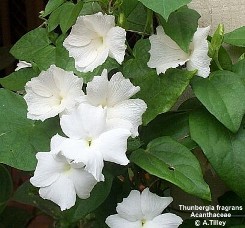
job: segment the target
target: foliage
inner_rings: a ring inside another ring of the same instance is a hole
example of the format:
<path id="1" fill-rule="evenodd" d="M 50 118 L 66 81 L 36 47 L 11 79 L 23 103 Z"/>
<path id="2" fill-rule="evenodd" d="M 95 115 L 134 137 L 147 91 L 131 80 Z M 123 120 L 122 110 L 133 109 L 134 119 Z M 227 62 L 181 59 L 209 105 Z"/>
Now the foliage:
<path id="1" fill-rule="evenodd" d="M 213 193 L 205 178 L 205 166 L 199 154 L 203 154 L 214 171 L 233 192 L 229 197 L 233 204 L 239 204 L 245 200 L 245 149 L 245 118 L 245 58 L 235 60 L 233 65 L 229 53 L 223 45 L 225 43 L 240 47 L 245 47 L 245 26 L 225 34 L 224 25 L 219 25 L 209 42 L 209 55 L 212 59 L 210 76 L 206 78 L 197 77 L 197 71 L 189 71 L 181 67 L 169 69 L 163 74 L 158 75 L 156 70 L 148 67 L 150 45 L 149 36 L 153 34 L 158 25 L 162 25 L 166 33 L 184 52 L 189 53 L 189 47 L 198 26 L 199 14 L 186 6 L 191 0 L 117 0 L 85 1 L 49 0 L 41 16 L 44 21 L 43 25 L 25 34 L 9 51 L 16 59 L 30 62 L 32 67 L 22 69 L 0 79 L 0 83 L 3 87 L 0 91 L 0 204 L 0 218 L 13 216 L 12 208 L 7 207 L 7 201 L 12 200 L 33 206 L 52 217 L 60 227 L 75 227 L 79 224 L 96 224 L 102 227 L 107 216 L 115 213 L 115 205 L 133 189 L 151 188 L 154 192 L 167 196 L 173 185 L 193 196 L 204 200 L 211 204 Z M 37 163 L 35 156 L 37 152 L 48 151 L 51 137 L 58 133 L 62 134 L 58 118 L 51 118 L 43 122 L 27 119 L 27 106 L 23 98 L 27 82 L 49 68 L 53 64 L 82 78 L 86 84 L 106 68 L 111 75 L 119 71 L 135 85 L 140 87 L 140 91 L 133 97 L 144 100 L 148 107 L 143 116 L 143 125 L 139 129 L 139 136 L 128 140 L 127 156 L 131 163 L 125 167 L 109 163 L 105 164 L 105 181 L 96 185 L 89 198 L 85 200 L 79 199 L 73 208 L 63 212 L 53 203 L 40 197 L 36 188 L 27 181 L 19 187 L 12 197 L 12 183 L 9 171 L 10 167 L 29 172 L 31 177 Z M 75 61 L 64 47 L 63 42 L 68 35 L 78 16 L 96 13 L 100 12 L 116 15 L 116 24 L 127 31 L 127 48 L 124 60 L 121 65 L 110 57 L 92 72 L 79 72 L 75 67 Z M 186 90 L 192 90 L 196 99 L 190 99 L 178 108 L 175 104 Z M 22 216 L 21 220 L 25 225 L 32 216 L 28 213 L 17 212 L 18 216 Z M 188 227 L 194 221 L 186 220 L 181 227 Z M 4 219 L 0 223 L 8 226 L 10 220 Z M 226 205 L 226 194 L 221 200 Z M 244 223 L 242 219 L 235 226 Z"/>

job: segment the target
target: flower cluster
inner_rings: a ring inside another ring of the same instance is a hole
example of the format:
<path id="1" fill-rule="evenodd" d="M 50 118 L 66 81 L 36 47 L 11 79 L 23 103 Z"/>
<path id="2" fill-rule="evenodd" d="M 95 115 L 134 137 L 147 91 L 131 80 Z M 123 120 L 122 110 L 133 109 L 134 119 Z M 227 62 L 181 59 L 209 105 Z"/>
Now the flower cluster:
<path id="1" fill-rule="evenodd" d="M 57 134 L 52 137 L 49 152 L 38 152 L 36 156 L 38 161 L 34 175 L 30 180 L 33 185 L 40 188 L 39 192 L 41 197 L 51 200 L 60 206 L 61 210 L 69 209 L 76 203 L 76 196 L 83 199 L 87 199 L 96 183 L 105 179 L 103 174 L 104 160 L 122 165 L 127 165 L 129 161 L 126 155 L 128 138 L 138 136 L 138 128 L 142 123 L 142 116 L 147 107 L 144 101 L 140 99 L 130 99 L 141 89 L 134 85 L 119 72 L 113 75 L 109 81 L 107 69 L 103 70 L 101 76 L 95 76 L 91 82 L 87 83 L 85 93 L 83 89 L 83 79 L 52 64 L 46 71 L 42 71 L 38 77 L 31 79 L 25 86 L 26 93 L 25 98 L 28 108 L 27 118 L 44 121 L 49 118 L 59 115 L 61 128 L 65 136 Z M 81 72 L 92 71 L 105 62 L 108 57 L 114 58 L 119 64 L 123 63 L 126 47 L 125 43 L 126 33 L 124 29 L 115 25 L 115 16 L 98 13 L 93 15 L 79 16 L 70 33 L 63 43 L 69 54 L 75 61 L 75 68 Z M 162 27 L 157 27 L 157 35 L 150 36 L 151 48 L 148 66 L 156 69 L 158 74 L 163 73 L 169 68 L 187 63 L 187 70 L 198 70 L 198 76 L 208 77 L 210 60 L 207 54 L 207 35 L 210 28 L 198 29 L 190 46 L 190 53 L 183 52 L 174 41 L 165 34 Z M 141 195 L 136 191 L 132 191 L 128 197 L 117 208 L 118 215 L 112 215 L 107 220 L 107 224 L 112 227 L 158 227 L 169 224 L 173 227 L 178 226 L 183 221 L 178 217 L 171 214 L 160 215 L 166 206 L 171 202 L 173 198 L 163 198 L 151 193 L 146 188 Z M 21 62 L 16 70 L 26 67 L 31 67 L 31 63 Z"/>
<path id="2" fill-rule="evenodd" d="M 53 65 L 47 71 L 43 71 L 38 77 L 32 79 L 26 85 L 26 94 L 24 97 L 28 106 L 28 118 L 35 120 L 45 120 L 59 114 L 61 128 L 66 137 L 56 134 L 51 140 L 51 150 L 49 153 L 41 152 L 37 153 L 38 164 L 35 171 L 34 175 L 31 179 L 31 183 L 40 188 L 40 193 L 41 197 L 51 200 L 59 205 L 62 210 L 69 208 L 75 204 L 76 194 L 83 199 L 89 197 L 90 192 L 98 181 L 105 181 L 102 172 L 104 165 L 104 161 L 108 161 L 123 165 L 127 165 L 129 161 L 126 156 L 127 144 L 127 140 L 129 136 L 134 137 L 138 135 L 138 127 L 142 121 L 142 115 L 146 109 L 146 104 L 141 99 L 131 99 L 129 98 L 139 91 L 139 87 L 136 87 L 119 72 L 115 74 L 108 80 L 107 70 L 104 70 L 101 76 L 95 76 L 93 80 L 87 84 L 86 94 L 82 91 L 83 81 L 71 72 L 67 72 Z"/>
<path id="3" fill-rule="evenodd" d="M 161 214 L 164 209 L 173 201 L 172 197 L 161 197 L 157 195 L 150 192 L 148 188 L 145 188 L 141 194 L 139 191 L 133 190 L 131 191 L 128 197 L 123 199 L 123 202 L 118 204 L 116 208 L 117 214 L 108 216 L 106 220 L 106 224 L 111 228 L 123 228 L 127 227 L 138 228 L 158 228 L 167 227 L 176 228 L 181 224 L 183 220 L 178 216 L 174 214 L 170 213 Z"/>

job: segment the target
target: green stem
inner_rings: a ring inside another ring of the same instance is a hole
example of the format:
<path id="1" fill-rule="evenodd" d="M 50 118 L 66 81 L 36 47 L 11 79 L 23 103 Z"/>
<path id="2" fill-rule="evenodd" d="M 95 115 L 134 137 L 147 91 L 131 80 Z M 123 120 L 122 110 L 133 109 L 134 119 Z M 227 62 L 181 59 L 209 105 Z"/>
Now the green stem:
<path id="1" fill-rule="evenodd" d="M 144 37 L 146 33 L 147 28 L 149 25 L 152 30 L 153 24 L 153 11 L 147 8 L 147 17 L 143 32 L 141 38 L 145 38 Z"/>

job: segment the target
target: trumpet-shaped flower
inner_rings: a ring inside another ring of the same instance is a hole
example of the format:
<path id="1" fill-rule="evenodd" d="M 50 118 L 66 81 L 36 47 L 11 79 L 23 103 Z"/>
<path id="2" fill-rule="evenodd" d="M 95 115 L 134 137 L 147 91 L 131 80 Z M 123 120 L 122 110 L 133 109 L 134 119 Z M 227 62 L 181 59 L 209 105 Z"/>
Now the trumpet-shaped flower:
<path id="1" fill-rule="evenodd" d="M 87 84 L 86 93 L 87 91 L 86 99 L 88 103 L 94 106 L 101 106 L 107 110 L 107 124 L 112 128 L 118 127 L 122 127 L 130 130 L 133 137 L 138 135 L 138 127 L 142 122 L 142 115 L 146 110 L 147 106 L 143 100 L 139 99 L 128 99 L 137 93 L 141 88 L 133 85 L 130 80 L 123 77 L 122 73 L 118 72 L 111 77 L 110 82 L 108 79 L 107 72 L 108 71 L 104 70 L 101 76 L 95 76 L 92 81 Z"/>
<path id="2" fill-rule="evenodd" d="M 33 185 L 40 188 L 39 193 L 42 198 L 50 200 L 59 205 L 62 210 L 68 209 L 75 205 L 76 195 L 81 199 L 85 199 L 89 197 L 90 193 L 97 182 L 91 174 L 84 170 L 84 164 L 80 163 L 74 163 L 70 160 L 64 157 L 60 149 L 63 139 L 56 135 L 51 140 L 51 152 L 38 152 L 36 156 L 38 160 L 37 166 L 33 177 L 29 180 Z"/>
<path id="3" fill-rule="evenodd" d="M 16 71 L 17 71 L 24 68 L 32 67 L 32 64 L 25 61 L 21 61 L 21 59 L 17 64 L 17 66 L 15 70 Z"/>
<path id="4" fill-rule="evenodd" d="M 158 25 L 157 30 L 157 34 L 150 36 L 151 49 L 149 50 L 150 55 L 150 59 L 147 65 L 151 68 L 156 68 L 158 74 L 163 73 L 170 68 L 175 68 L 180 65 L 187 64 L 187 70 L 198 70 L 197 75 L 204 78 L 208 77 L 210 72 L 210 68 L 209 67 L 211 60 L 208 55 L 208 43 L 207 38 L 210 28 L 211 27 L 202 28 L 198 28 L 194 34 L 193 39 L 189 47 L 189 53 L 185 53 L 177 44 L 176 42 L 166 35 L 162 27 Z"/>
<path id="5" fill-rule="evenodd" d="M 129 161 L 126 156 L 127 144 L 127 138 L 131 135 L 128 129 L 118 128 L 110 130 L 106 130 L 106 111 L 101 107 L 95 107 L 88 104 L 81 104 L 74 111 L 67 115 L 66 114 L 62 115 L 60 123 L 63 131 L 69 138 L 60 137 L 65 141 L 62 144 L 62 151 L 65 157 L 74 161 L 74 163 L 78 163 L 82 162 L 85 166 L 85 170 L 92 174 L 97 181 L 103 181 L 104 177 L 102 171 L 104 164 L 104 160 L 116 163 L 122 165 L 127 165 Z"/>
<path id="6" fill-rule="evenodd" d="M 125 42 L 126 38 L 126 31 L 122 28 L 115 25 L 115 17 L 112 15 L 104 15 L 100 12 L 93 15 L 79 16 L 75 24 L 72 28 L 70 35 L 66 38 L 63 44 L 68 51 L 70 56 L 75 59 L 75 66 L 78 71 L 85 72 L 92 71 L 99 66 L 103 64 L 106 60 L 108 56 L 115 59 L 120 65 L 124 59 L 125 52 L 126 48 Z"/>
<path id="7" fill-rule="evenodd" d="M 83 80 L 74 75 L 72 72 L 68 72 L 53 65 L 46 71 L 42 71 L 39 76 L 31 79 L 25 86 L 26 94 L 24 97 L 28 106 L 28 110 L 27 117 L 34 120 L 41 120 L 43 121 L 48 118 L 56 116 L 58 114 L 69 111 L 74 108 L 77 103 L 84 101 L 84 94 L 82 90 Z"/>
<path id="8" fill-rule="evenodd" d="M 106 220 L 106 224 L 111 228 L 163 228 L 163 227 L 170 228 L 168 227 L 174 228 L 178 227 L 183 221 L 180 217 L 174 214 L 170 213 L 161 214 L 164 209 L 173 201 L 172 197 L 160 197 L 157 195 L 150 192 L 147 187 L 140 195 L 140 191 L 132 190 L 128 197 L 123 199 L 123 202 L 118 204 L 116 208 L 117 214 L 108 216 Z"/>

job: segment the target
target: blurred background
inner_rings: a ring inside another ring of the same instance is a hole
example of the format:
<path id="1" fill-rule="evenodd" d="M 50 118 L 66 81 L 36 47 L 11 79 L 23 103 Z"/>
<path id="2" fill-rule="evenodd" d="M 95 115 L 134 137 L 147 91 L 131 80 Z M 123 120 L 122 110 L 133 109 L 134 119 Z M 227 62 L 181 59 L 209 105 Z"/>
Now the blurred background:
<path id="1" fill-rule="evenodd" d="M 29 31 L 39 26 L 43 22 L 39 18 L 39 12 L 43 10 L 48 0 L 0 0 L 0 67 L 1 77 L 7 75 L 13 71 L 15 67 L 15 61 L 12 57 L 8 52 L 11 46 L 22 36 Z"/>

